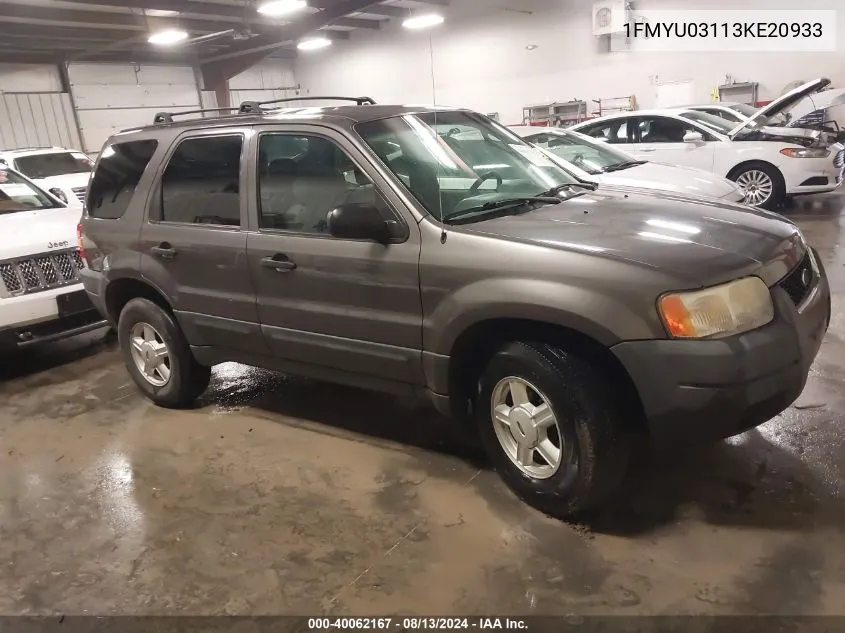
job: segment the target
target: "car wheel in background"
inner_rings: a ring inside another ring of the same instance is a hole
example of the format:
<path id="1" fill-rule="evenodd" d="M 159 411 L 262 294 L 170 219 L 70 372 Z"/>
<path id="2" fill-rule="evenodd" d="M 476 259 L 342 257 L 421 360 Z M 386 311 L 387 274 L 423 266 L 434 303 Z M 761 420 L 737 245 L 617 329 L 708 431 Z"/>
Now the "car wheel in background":
<path id="1" fill-rule="evenodd" d="M 594 508 L 619 485 L 626 471 L 630 442 L 623 428 L 623 412 L 617 404 L 620 399 L 598 369 L 583 359 L 546 344 L 511 341 L 494 355 L 483 373 L 475 412 L 483 444 L 496 469 L 510 487 L 529 504 L 551 515 L 565 517 Z"/>
<path id="2" fill-rule="evenodd" d="M 752 162 L 743 165 L 733 170 L 728 177 L 736 182 L 745 195 L 744 201 L 746 205 L 767 209 L 774 209 L 780 206 L 786 199 L 784 179 L 778 169 L 766 163 L 758 162 Z"/>
<path id="3" fill-rule="evenodd" d="M 118 337 L 125 364 L 135 383 L 144 394 L 159 406 L 174 408 L 189 406 L 207 388 L 210 378 L 210 369 L 197 363 L 173 315 L 148 299 L 138 298 L 128 302 L 120 313 L 118 325 Z"/>

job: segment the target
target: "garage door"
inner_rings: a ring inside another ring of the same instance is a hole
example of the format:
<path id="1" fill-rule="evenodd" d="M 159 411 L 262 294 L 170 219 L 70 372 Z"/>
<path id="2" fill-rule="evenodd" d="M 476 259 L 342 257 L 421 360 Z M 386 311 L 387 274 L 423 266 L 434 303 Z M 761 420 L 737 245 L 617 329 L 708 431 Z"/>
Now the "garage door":
<path id="1" fill-rule="evenodd" d="M 69 64 L 68 73 L 72 94 L 77 111 L 85 150 L 89 152 L 98 152 L 107 138 L 115 132 L 131 127 L 150 124 L 156 112 L 170 110 L 193 109 L 199 108 L 199 98 L 193 68 L 186 66 L 165 66 L 126 64 L 77 64 Z"/>

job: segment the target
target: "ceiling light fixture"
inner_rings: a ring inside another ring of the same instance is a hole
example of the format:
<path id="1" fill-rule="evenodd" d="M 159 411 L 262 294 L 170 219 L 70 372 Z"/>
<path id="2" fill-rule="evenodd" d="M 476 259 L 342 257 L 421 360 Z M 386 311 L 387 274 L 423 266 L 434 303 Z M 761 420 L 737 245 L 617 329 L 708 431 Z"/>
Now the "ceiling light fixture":
<path id="1" fill-rule="evenodd" d="M 403 27 L 410 29 L 420 29 L 432 27 L 444 23 L 444 17 L 438 14 L 425 14 L 408 18 L 402 23 Z"/>
<path id="2" fill-rule="evenodd" d="M 531 51 L 536 50 L 538 47 L 538 45 L 534 44 L 530 44 L 525 47 L 527 49 L 525 50 Z"/>
<path id="3" fill-rule="evenodd" d="M 260 5 L 257 10 L 261 14 L 272 17 L 277 17 L 282 16 L 302 10 L 308 6 L 306 0 L 271 0 Z"/>
<path id="4" fill-rule="evenodd" d="M 297 49 L 306 51 L 311 50 L 316 50 L 328 47 L 332 44 L 332 41 L 327 38 L 321 37 L 317 37 L 303 40 L 297 44 Z"/>
<path id="5" fill-rule="evenodd" d="M 155 45 L 165 46 L 169 46 L 177 44 L 187 39 L 189 34 L 185 31 L 180 29 L 164 29 L 151 34 L 148 38 L 148 42 Z"/>

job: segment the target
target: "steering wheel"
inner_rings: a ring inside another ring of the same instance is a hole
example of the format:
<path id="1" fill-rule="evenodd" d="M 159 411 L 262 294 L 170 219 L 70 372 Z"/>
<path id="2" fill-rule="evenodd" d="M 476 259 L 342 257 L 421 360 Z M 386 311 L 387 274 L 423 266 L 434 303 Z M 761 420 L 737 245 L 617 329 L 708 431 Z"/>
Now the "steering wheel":
<path id="1" fill-rule="evenodd" d="M 461 132 L 460 128 L 454 127 L 456 128 L 452 128 L 447 132 L 446 137 L 450 138 Z"/>
<path id="2" fill-rule="evenodd" d="M 495 179 L 497 183 L 496 188 L 496 193 L 503 184 L 503 179 L 500 174 L 494 171 L 490 171 L 480 175 L 476 181 L 470 186 L 469 193 L 473 194 L 477 193 L 481 185 L 486 181 L 491 179 Z"/>
<path id="3" fill-rule="evenodd" d="M 583 167 L 584 163 L 584 156 L 582 153 L 578 153 L 573 157 L 572 162 L 575 165 L 579 167 Z"/>

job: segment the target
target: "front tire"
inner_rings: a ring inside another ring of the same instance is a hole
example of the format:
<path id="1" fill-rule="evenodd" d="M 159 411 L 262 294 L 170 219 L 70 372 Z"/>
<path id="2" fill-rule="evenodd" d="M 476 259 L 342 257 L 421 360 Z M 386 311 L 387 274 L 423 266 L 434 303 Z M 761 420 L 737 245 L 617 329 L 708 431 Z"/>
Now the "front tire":
<path id="1" fill-rule="evenodd" d="M 210 368 L 200 365 L 195 359 L 181 330 L 172 314 L 151 301 L 143 298 L 137 298 L 128 302 L 121 311 L 117 330 L 121 351 L 129 373 L 140 390 L 157 405 L 168 408 L 183 408 L 191 405 L 197 397 L 204 392 L 210 382 Z"/>
<path id="2" fill-rule="evenodd" d="M 753 162 L 739 167 L 729 174 L 729 178 L 738 184 L 745 195 L 744 203 L 750 206 L 771 210 L 779 208 L 786 201 L 786 191 L 785 182 L 782 175 L 778 169 L 770 164 L 759 162 Z"/>
<path id="3" fill-rule="evenodd" d="M 494 466 L 507 484 L 527 503 L 553 516 L 568 517 L 595 508 L 621 483 L 627 468 L 630 439 L 625 431 L 618 393 L 614 393 L 603 373 L 587 361 L 563 350 L 542 343 L 510 342 L 493 356 L 483 373 L 475 411 L 483 444 Z"/>

